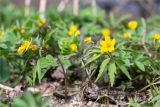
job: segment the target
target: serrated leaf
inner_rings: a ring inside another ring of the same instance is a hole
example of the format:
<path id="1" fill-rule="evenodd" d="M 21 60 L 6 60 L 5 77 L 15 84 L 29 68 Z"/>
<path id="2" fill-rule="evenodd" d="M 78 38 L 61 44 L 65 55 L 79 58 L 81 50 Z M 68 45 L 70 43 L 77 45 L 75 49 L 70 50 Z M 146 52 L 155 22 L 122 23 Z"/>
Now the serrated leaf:
<path id="1" fill-rule="evenodd" d="M 47 71 L 50 67 L 54 67 L 57 66 L 56 60 L 52 57 L 54 56 L 48 55 L 47 56 L 42 58 L 37 61 L 37 72 L 39 81 L 39 83 Z"/>
<path id="2" fill-rule="evenodd" d="M 102 55 L 100 54 L 98 55 L 93 57 L 89 60 L 86 62 L 85 66 L 86 66 L 97 59 Z"/>
<path id="3" fill-rule="evenodd" d="M 124 64 L 118 61 L 116 63 L 117 65 L 124 74 L 131 80 L 131 79 L 130 75 L 128 71 L 124 65 Z"/>
<path id="4" fill-rule="evenodd" d="M 140 69 L 140 70 L 145 71 L 145 69 L 144 64 L 138 61 L 135 61 L 136 66 Z"/>
<path id="5" fill-rule="evenodd" d="M 106 59 L 102 62 L 102 63 L 100 67 L 99 73 L 96 79 L 96 81 L 99 80 L 99 79 L 102 75 L 106 67 L 110 60 L 110 58 Z"/>
<path id="6" fill-rule="evenodd" d="M 67 68 L 71 66 L 72 65 L 70 61 L 70 60 L 67 59 L 66 56 L 61 55 L 60 58 L 61 61 L 63 65 Z"/>
<path id="7" fill-rule="evenodd" d="M 115 78 L 116 71 L 116 67 L 115 63 L 111 63 L 110 62 L 109 67 L 108 71 L 109 69 L 108 74 L 111 84 L 111 86 L 113 86 Z"/>

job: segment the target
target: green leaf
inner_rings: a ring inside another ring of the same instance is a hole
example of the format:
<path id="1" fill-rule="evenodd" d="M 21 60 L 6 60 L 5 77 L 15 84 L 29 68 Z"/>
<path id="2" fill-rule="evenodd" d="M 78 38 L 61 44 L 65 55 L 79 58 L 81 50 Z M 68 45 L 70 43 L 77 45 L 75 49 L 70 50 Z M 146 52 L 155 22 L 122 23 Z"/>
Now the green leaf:
<path id="1" fill-rule="evenodd" d="M 108 74 L 110 79 L 111 85 L 112 86 L 113 86 L 115 78 L 116 71 L 116 67 L 115 63 L 110 63 L 109 65 L 109 69 L 107 70 L 109 70 Z"/>
<path id="2" fill-rule="evenodd" d="M 57 66 L 56 60 L 52 57 L 54 56 L 48 55 L 47 56 L 42 58 L 37 61 L 37 68 L 36 66 L 39 81 L 39 83 L 47 71 L 50 67 L 54 67 Z"/>
<path id="3" fill-rule="evenodd" d="M 27 104 L 29 107 L 36 107 L 35 99 L 34 99 L 33 95 L 29 92 L 25 92 L 23 98 L 23 99 Z"/>
<path id="4" fill-rule="evenodd" d="M 0 82 L 3 81 L 7 80 L 9 77 L 9 72 L 10 74 L 9 68 L 10 68 L 6 58 L 2 56 L 0 58 Z"/>
<path id="5" fill-rule="evenodd" d="M 123 73 L 131 80 L 131 78 L 129 73 L 123 63 L 119 61 L 116 61 L 117 66 L 118 66 Z"/>
<path id="6" fill-rule="evenodd" d="M 15 98 L 13 102 L 13 107 L 28 107 L 27 103 L 22 99 L 20 98 Z"/>
<path id="7" fill-rule="evenodd" d="M 136 66 L 140 69 L 140 70 L 145 71 L 145 69 L 144 64 L 138 61 L 135 61 Z"/>
<path id="8" fill-rule="evenodd" d="M 102 62 L 102 63 L 100 67 L 99 73 L 96 79 L 96 81 L 99 80 L 99 79 L 102 75 L 106 67 L 110 60 L 110 58 L 106 59 Z"/>
<path id="9" fill-rule="evenodd" d="M 65 57 L 67 56 L 62 55 L 61 54 L 60 59 L 63 65 L 67 68 L 71 66 L 72 65 L 70 61 Z"/>
<path id="10" fill-rule="evenodd" d="M 98 55 L 93 57 L 89 60 L 86 62 L 85 66 L 86 66 L 97 59 L 102 55 L 100 54 Z"/>

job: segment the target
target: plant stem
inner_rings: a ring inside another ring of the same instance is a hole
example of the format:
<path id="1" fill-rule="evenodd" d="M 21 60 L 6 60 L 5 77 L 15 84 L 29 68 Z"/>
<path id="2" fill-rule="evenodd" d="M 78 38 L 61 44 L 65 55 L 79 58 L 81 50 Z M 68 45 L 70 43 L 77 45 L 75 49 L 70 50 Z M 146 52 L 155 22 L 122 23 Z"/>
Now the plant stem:
<path id="1" fill-rule="evenodd" d="M 146 31 L 146 26 L 145 19 L 144 18 L 140 19 L 142 20 L 143 30 L 144 30 L 142 40 L 141 41 L 144 49 L 146 53 L 149 57 L 152 57 L 152 55 L 149 51 L 146 45 L 145 44 L 145 38 L 147 30 Z"/>
<path id="2" fill-rule="evenodd" d="M 67 85 L 67 79 L 66 70 L 63 65 L 63 64 L 60 59 L 58 55 L 56 56 L 58 61 L 60 64 L 62 68 L 63 73 L 65 81 L 65 94 L 64 92 L 65 96 L 65 102 L 67 99 L 68 94 Z"/>

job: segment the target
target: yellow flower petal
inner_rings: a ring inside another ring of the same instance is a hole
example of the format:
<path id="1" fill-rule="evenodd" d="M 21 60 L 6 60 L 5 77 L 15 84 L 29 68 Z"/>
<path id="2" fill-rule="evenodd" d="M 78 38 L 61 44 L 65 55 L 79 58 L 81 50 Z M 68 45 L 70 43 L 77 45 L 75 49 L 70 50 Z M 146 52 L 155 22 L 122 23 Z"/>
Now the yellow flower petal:
<path id="1" fill-rule="evenodd" d="M 20 30 L 19 30 L 21 34 L 25 33 L 25 28 L 23 27 L 21 27 Z"/>
<path id="2" fill-rule="evenodd" d="M 80 31 L 78 29 L 75 33 L 76 36 L 79 36 L 80 35 Z"/>
<path id="3" fill-rule="evenodd" d="M 160 40 L 160 34 L 154 34 L 152 38 L 155 40 Z"/>
<path id="4" fill-rule="evenodd" d="M 77 45 L 76 44 L 72 44 L 71 43 L 70 48 L 72 52 L 76 52 L 77 50 Z"/>
<path id="5" fill-rule="evenodd" d="M 128 39 L 132 37 L 130 36 L 132 36 L 130 32 L 126 32 L 128 33 L 124 33 L 123 36 L 124 39 Z"/>
<path id="6" fill-rule="evenodd" d="M 44 47 L 47 49 L 49 48 L 49 45 L 47 44 L 46 43 Z"/>
<path id="7" fill-rule="evenodd" d="M 68 34 L 71 36 L 74 34 L 75 34 L 78 29 L 76 25 L 72 25 L 69 30 Z M 80 30 L 79 32 L 76 33 L 79 33 L 80 35 Z"/>
<path id="8" fill-rule="evenodd" d="M 92 38 L 90 37 L 86 37 L 84 40 L 85 43 L 90 44 L 92 42 Z"/>
<path id="9" fill-rule="evenodd" d="M 133 30 L 137 28 L 138 24 L 138 22 L 136 21 L 130 21 L 128 24 L 128 28 L 132 29 Z"/>
<path id="10" fill-rule="evenodd" d="M 0 30 L 0 39 L 2 39 L 4 34 L 4 31 L 2 30 Z"/>
<path id="11" fill-rule="evenodd" d="M 46 19 L 44 18 L 38 20 L 38 25 L 41 27 L 45 25 L 46 23 Z"/>
<path id="12" fill-rule="evenodd" d="M 110 29 L 106 28 L 105 28 L 103 29 L 102 30 L 102 35 L 105 36 L 110 36 Z"/>
<path id="13" fill-rule="evenodd" d="M 39 47 L 35 44 L 33 44 L 31 49 L 32 49 L 33 52 L 37 50 L 38 48 Z"/>
<path id="14" fill-rule="evenodd" d="M 32 39 L 29 40 L 31 41 L 26 41 L 18 48 L 17 52 L 21 55 L 26 51 L 27 51 L 32 42 Z"/>

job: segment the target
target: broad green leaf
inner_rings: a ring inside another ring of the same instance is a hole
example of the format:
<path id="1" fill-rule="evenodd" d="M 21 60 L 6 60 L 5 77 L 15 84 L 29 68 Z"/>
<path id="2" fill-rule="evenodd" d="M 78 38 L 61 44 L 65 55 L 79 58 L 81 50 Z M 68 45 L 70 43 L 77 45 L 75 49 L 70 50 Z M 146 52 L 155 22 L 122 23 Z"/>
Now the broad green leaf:
<path id="1" fill-rule="evenodd" d="M 89 60 L 86 62 L 85 66 L 86 66 L 97 59 L 102 55 L 100 54 L 98 55 L 93 57 Z"/>
<path id="2" fill-rule="evenodd" d="M 116 71 L 116 67 L 115 63 L 110 63 L 109 65 L 109 69 L 107 70 L 109 70 L 108 74 L 110 79 L 111 85 L 112 86 L 113 86 L 115 78 Z"/>
<path id="3" fill-rule="evenodd" d="M 23 101 L 24 99 L 25 101 L 29 107 L 36 107 L 36 103 L 34 98 L 32 94 L 29 92 L 25 92 L 23 97 Z"/>
<path id="4" fill-rule="evenodd" d="M 9 65 L 6 58 L 1 56 L 0 59 L 0 82 L 3 81 L 7 80 L 9 77 L 9 73 L 10 73 L 9 69 Z"/>
<path id="5" fill-rule="evenodd" d="M 70 61 L 66 58 L 67 57 L 62 55 L 61 54 L 60 59 L 63 65 L 67 68 L 71 66 L 72 65 Z"/>
<path id="6" fill-rule="evenodd" d="M 129 73 L 125 66 L 122 62 L 118 61 L 116 63 L 122 72 L 131 80 L 130 74 Z"/>
<path id="7" fill-rule="evenodd" d="M 136 66 L 140 69 L 140 70 L 145 71 L 145 69 L 144 64 L 138 61 L 135 61 Z"/>
<path id="8" fill-rule="evenodd" d="M 106 59 L 102 62 L 102 63 L 100 67 L 99 73 L 96 79 L 96 81 L 99 80 L 99 79 L 102 75 L 106 67 L 110 60 L 110 58 Z"/>
<path id="9" fill-rule="evenodd" d="M 51 55 L 47 55 L 47 56 L 40 59 L 38 61 L 40 65 L 40 68 L 45 68 L 53 66 L 56 66 L 57 65 L 56 61 Z"/>
<path id="10" fill-rule="evenodd" d="M 23 99 L 19 98 L 15 98 L 13 102 L 13 107 L 28 107 L 28 105 Z"/>
<path id="11" fill-rule="evenodd" d="M 39 81 L 39 83 L 47 71 L 50 67 L 54 67 L 57 66 L 56 60 L 50 55 L 46 55 L 48 56 L 42 58 L 37 61 L 37 72 Z"/>

